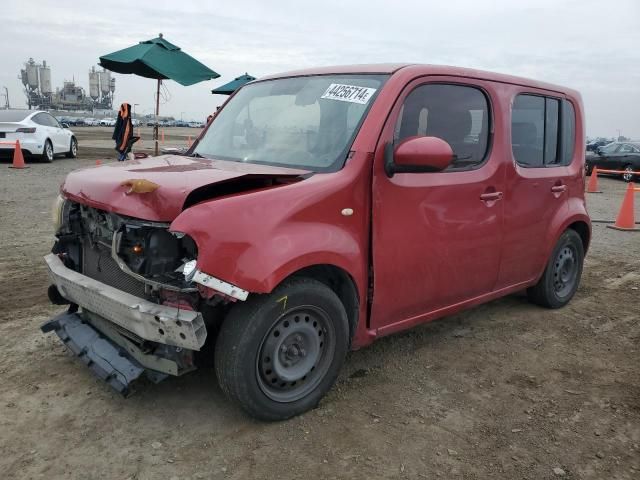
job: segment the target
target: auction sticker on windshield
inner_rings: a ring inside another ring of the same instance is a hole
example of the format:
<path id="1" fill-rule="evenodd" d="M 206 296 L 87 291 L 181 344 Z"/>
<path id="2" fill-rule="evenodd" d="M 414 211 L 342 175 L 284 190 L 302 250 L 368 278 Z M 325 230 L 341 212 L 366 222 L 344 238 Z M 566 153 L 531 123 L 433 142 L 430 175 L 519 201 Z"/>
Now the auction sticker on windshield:
<path id="1" fill-rule="evenodd" d="M 349 102 L 362 104 L 366 104 L 376 91 L 376 89 L 372 88 L 349 85 L 341 84 L 331 84 L 320 98 L 329 99 Z"/>

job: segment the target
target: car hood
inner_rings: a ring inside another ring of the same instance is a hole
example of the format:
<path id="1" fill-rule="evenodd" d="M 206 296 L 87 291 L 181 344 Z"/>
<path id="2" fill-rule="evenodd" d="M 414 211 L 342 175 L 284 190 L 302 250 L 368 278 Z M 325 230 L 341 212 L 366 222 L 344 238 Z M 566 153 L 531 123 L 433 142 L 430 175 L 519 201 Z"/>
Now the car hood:
<path id="1" fill-rule="evenodd" d="M 205 200 L 275 187 L 298 181 L 311 172 L 303 170 L 175 155 L 166 155 L 157 157 L 108 164 L 77 170 L 69 174 L 60 188 L 65 197 L 96 208 L 150 221 L 170 222 L 185 208 Z"/>

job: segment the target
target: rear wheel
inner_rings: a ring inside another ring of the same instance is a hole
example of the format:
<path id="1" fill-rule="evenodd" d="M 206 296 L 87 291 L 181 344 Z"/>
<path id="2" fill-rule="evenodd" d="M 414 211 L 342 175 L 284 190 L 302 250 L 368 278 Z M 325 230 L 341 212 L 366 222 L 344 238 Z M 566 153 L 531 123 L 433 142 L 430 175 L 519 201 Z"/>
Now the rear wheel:
<path id="1" fill-rule="evenodd" d="M 77 152 L 78 146 L 77 141 L 75 137 L 72 137 L 70 141 L 70 150 L 66 153 L 66 157 L 69 158 L 76 158 L 77 156 Z"/>
<path id="2" fill-rule="evenodd" d="M 53 162 L 54 158 L 54 153 L 52 144 L 50 140 L 46 140 L 44 145 L 42 154 L 41 155 L 41 159 L 46 162 L 50 163 Z"/>
<path id="3" fill-rule="evenodd" d="M 629 182 L 633 181 L 634 178 L 633 167 L 631 164 L 628 164 L 624 166 L 624 172 L 626 172 L 622 174 L 622 177 L 625 182 Z"/>
<path id="4" fill-rule="evenodd" d="M 543 274 L 538 283 L 527 290 L 528 298 L 534 303 L 549 308 L 559 308 L 565 306 L 573 297 L 579 285 L 584 262 L 584 250 L 581 238 L 576 231 L 569 229 L 562 234 L 555 247 Z"/>
<path id="5" fill-rule="evenodd" d="M 298 278 L 287 281 L 270 294 L 255 296 L 233 308 L 224 322 L 216 342 L 215 363 L 216 374 L 223 391 L 251 415 L 262 420 L 283 420 L 304 412 L 315 407 L 333 384 L 343 363 L 348 348 L 349 330 L 345 308 L 335 293 L 323 283 L 307 278 Z"/>

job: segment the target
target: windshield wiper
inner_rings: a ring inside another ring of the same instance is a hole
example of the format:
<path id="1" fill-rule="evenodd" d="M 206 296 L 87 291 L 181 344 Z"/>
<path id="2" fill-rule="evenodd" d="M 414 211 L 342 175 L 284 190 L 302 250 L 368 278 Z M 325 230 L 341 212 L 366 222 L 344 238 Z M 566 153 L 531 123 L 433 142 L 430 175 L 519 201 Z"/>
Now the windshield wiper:
<path id="1" fill-rule="evenodd" d="M 189 157 L 202 158 L 208 158 L 196 152 L 195 152 L 191 154 L 190 153 Z"/>

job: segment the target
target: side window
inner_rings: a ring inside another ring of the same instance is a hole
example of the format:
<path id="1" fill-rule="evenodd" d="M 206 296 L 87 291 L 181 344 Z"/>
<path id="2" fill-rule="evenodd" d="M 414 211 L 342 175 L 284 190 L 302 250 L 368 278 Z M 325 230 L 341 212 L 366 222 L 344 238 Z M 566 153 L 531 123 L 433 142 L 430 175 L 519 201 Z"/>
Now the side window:
<path id="1" fill-rule="evenodd" d="M 45 117 L 44 119 L 44 114 L 40 113 L 32 117 L 32 121 L 40 125 L 47 126 L 48 126 Z"/>
<path id="2" fill-rule="evenodd" d="M 562 103 L 562 130 L 561 128 L 562 136 L 562 165 L 568 165 L 572 162 L 575 146 L 575 111 L 573 106 L 569 101 L 565 100 Z"/>
<path id="3" fill-rule="evenodd" d="M 514 158 L 518 164 L 529 167 L 542 167 L 544 162 L 545 106 L 545 98 L 541 96 L 525 95 L 518 95 L 515 100 L 513 105 L 511 126 L 512 134 L 512 149 Z"/>
<path id="4" fill-rule="evenodd" d="M 544 160 L 544 164 L 556 164 L 560 160 L 557 153 L 558 141 L 558 129 L 559 107 L 559 102 L 557 99 L 545 98 L 545 124 L 544 143 L 545 147 Z"/>
<path id="5" fill-rule="evenodd" d="M 575 141 L 575 111 L 569 102 L 547 97 L 527 94 L 519 94 L 513 104 L 511 125 L 512 129 L 512 149 L 515 160 L 518 164 L 528 167 L 537 167 L 567 165 L 572 161 Z"/>
<path id="6" fill-rule="evenodd" d="M 601 147 L 601 152 L 607 154 L 609 154 L 616 153 L 620 147 L 620 144 L 616 143 L 611 143 L 603 147 Z"/>
<path id="7" fill-rule="evenodd" d="M 44 114 L 45 116 L 46 121 L 48 125 L 54 127 L 58 128 L 62 128 L 56 118 L 49 114 Z"/>
<path id="8" fill-rule="evenodd" d="M 618 152 L 621 153 L 633 153 L 634 150 L 632 146 L 627 144 L 622 144 Z"/>
<path id="9" fill-rule="evenodd" d="M 454 160 L 447 170 L 461 170 L 473 168 L 483 162 L 487 151 L 489 136 L 489 107 L 487 98 L 481 90 L 475 87 L 447 84 L 428 84 L 417 87 L 406 97 L 394 133 L 394 144 L 398 143 L 404 139 L 413 136 L 434 136 L 444 140 L 453 148 Z"/>

